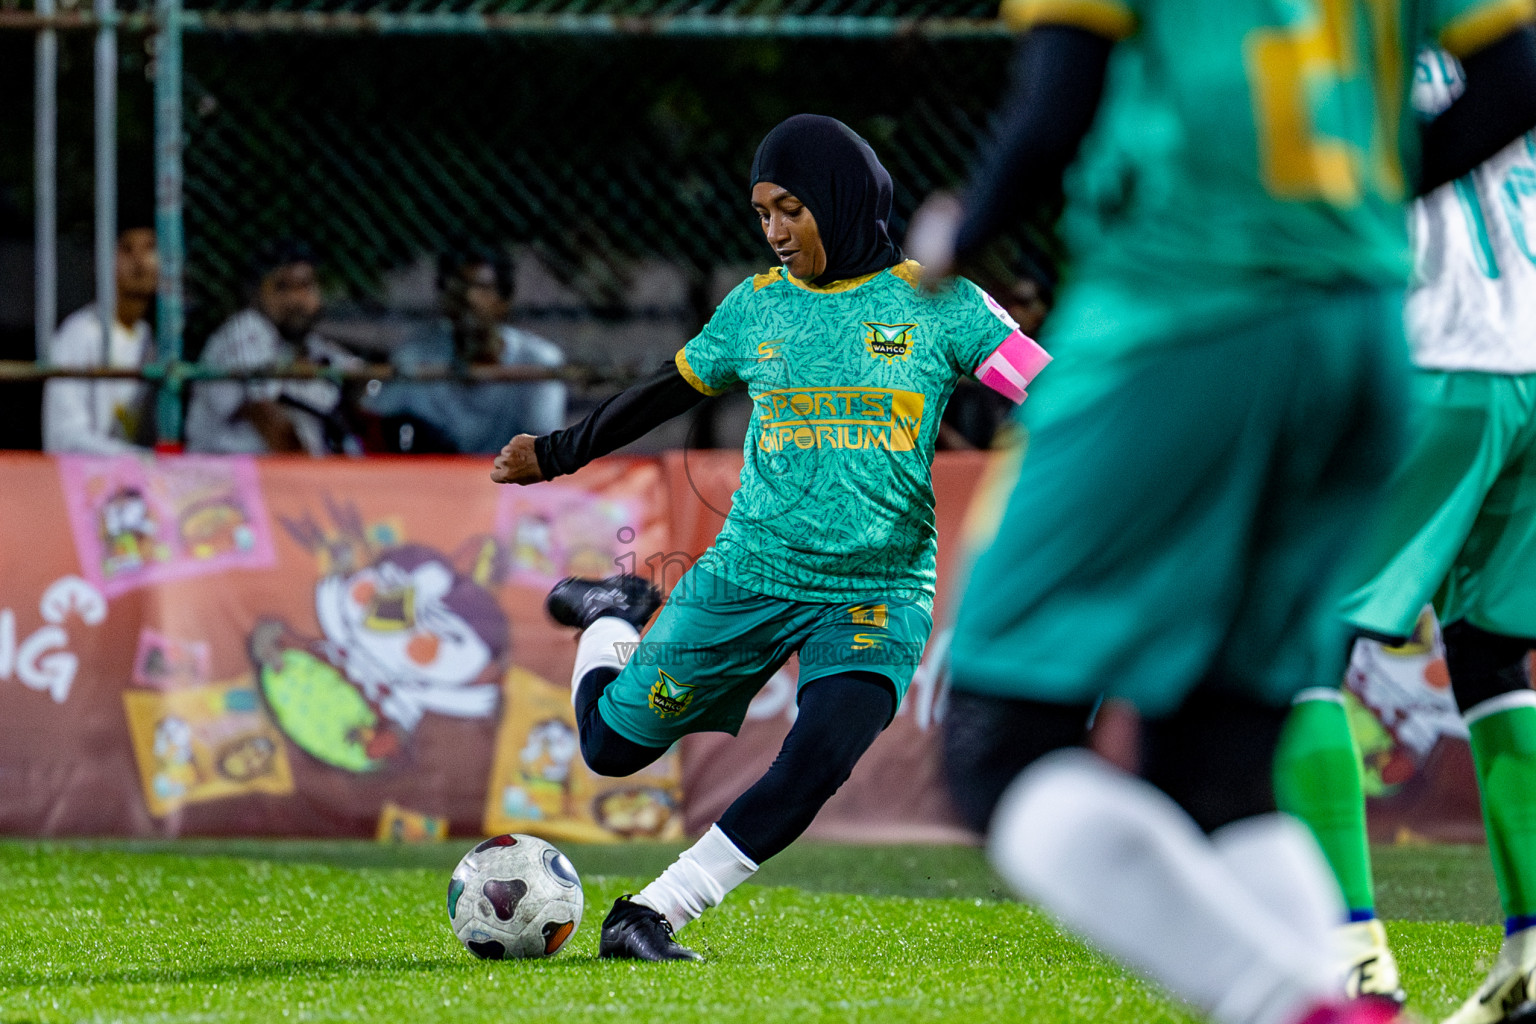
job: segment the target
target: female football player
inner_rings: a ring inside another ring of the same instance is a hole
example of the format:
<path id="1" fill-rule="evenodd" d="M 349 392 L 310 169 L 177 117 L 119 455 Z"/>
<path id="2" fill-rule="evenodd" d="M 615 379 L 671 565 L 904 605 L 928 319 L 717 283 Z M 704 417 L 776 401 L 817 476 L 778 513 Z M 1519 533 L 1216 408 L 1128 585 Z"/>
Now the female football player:
<path id="1" fill-rule="evenodd" d="M 918 289 L 919 269 L 889 237 L 892 180 L 864 140 L 834 118 L 800 114 L 778 125 L 759 146 L 751 173 L 751 205 L 780 264 L 732 290 L 702 331 L 658 374 L 605 402 L 579 425 L 547 435 L 514 437 L 496 460 L 493 481 L 527 485 L 568 474 L 727 388 L 746 387 L 755 404 L 738 492 L 717 541 L 684 576 L 637 650 L 638 632 L 662 601 L 655 587 L 636 576 L 561 581 L 547 603 L 555 620 L 581 629 L 572 692 L 584 759 L 600 775 L 626 776 L 653 762 L 687 732 L 738 731 L 752 696 L 791 655 L 799 653 L 799 714 L 770 770 L 731 805 L 704 837 L 640 893 L 617 900 L 603 925 L 599 955 L 650 960 L 698 958 L 671 937 L 800 835 L 896 713 L 930 632 L 935 570 L 934 497 L 929 473 L 940 416 L 957 380 L 967 373 L 1017 402 L 1048 357 L 995 302 L 966 280 L 932 292 Z"/>

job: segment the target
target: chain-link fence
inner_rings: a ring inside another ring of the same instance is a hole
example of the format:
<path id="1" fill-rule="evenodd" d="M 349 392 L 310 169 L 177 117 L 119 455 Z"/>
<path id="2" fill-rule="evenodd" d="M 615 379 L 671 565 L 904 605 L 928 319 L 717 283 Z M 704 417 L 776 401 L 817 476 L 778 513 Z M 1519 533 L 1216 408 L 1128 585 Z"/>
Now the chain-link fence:
<path id="1" fill-rule="evenodd" d="M 305 237 L 322 256 L 331 292 L 364 307 L 389 300 L 388 279 L 458 240 L 531 252 L 590 318 L 634 316 L 636 270 L 663 260 L 687 281 L 691 317 L 707 314 L 712 276 L 721 268 L 765 263 L 770 259 L 747 203 L 747 174 L 757 141 L 778 120 L 804 110 L 840 117 L 869 139 L 896 179 L 896 233 L 924 194 L 959 181 L 982 139 L 1004 83 L 1010 48 L 990 0 L 496 0 L 193 0 L 179 17 L 186 316 L 184 352 L 193 356 L 218 320 L 239 306 L 251 255 L 275 236 Z M 120 5 L 125 60 L 156 55 L 160 23 L 149 0 Z M 1039 254 L 1049 254 L 1048 232 L 1026 225 L 1019 237 Z M 0 1 L 0 15 L 20 16 L 31 6 Z"/>
<path id="2" fill-rule="evenodd" d="M 923 195 L 960 177 L 1000 87 L 1004 53 L 993 42 L 904 41 L 454 38 L 199 38 L 188 41 L 186 199 L 189 274 L 199 308 L 227 307 L 246 254 L 276 232 L 311 238 L 346 291 L 358 296 L 376 291 L 380 273 L 459 238 L 527 244 L 595 310 L 624 307 L 627 271 L 638 258 L 660 256 L 700 276 L 719 266 L 768 258 L 747 202 L 747 170 L 758 138 L 780 119 L 805 109 L 841 116 L 871 141 L 896 178 L 899 222 Z"/>

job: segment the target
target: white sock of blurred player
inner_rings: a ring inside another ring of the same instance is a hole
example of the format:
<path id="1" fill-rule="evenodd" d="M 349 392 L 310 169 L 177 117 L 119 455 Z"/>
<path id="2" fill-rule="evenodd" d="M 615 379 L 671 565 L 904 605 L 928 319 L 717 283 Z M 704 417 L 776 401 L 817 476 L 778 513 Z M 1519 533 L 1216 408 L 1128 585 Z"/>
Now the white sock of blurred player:
<path id="1" fill-rule="evenodd" d="M 1073 931 L 1223 1024 L 1298 1024 L 1332 1001 L 1337 987 L 1326 911 L 1333 883 L 1288 830 L 1267 819 L 1250 828 L 1236 829 L 1213 843 L 1167 795 L 1088 752 L 1075 750 L 1051 754 L 1026 771 L 1005 794 L 993 822 L 990 845 L 993 863 L 1006 880 Z M 1287 878 L 1270 888 L 1249 880 L 1259 871 L 1277 869 Z M 1290 906 L 1292 913 L 1276 914 L 1275 906 Z"/>
<path id="2" fill-rule="evenodd" d="M 1217 830 L 1208 837 L 1224 864 L 1255 898 L 1311 945 L 1332 950 L 1337 942 L 1337 924 L 1344 912 L 1343 896 L 1322 852 L 1304 824 L 1288 815 L 1278 813 L 1247 818 Z"/>

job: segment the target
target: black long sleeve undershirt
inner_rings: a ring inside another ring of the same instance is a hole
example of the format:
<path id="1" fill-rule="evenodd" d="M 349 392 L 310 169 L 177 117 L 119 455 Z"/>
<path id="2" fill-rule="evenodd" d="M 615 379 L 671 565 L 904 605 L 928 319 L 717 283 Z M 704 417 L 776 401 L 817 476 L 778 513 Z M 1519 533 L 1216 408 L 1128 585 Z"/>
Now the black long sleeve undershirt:
<path id="1" fill-rule="evenodd" d="M 1466 81 L 1464 93 L 1443 113 L 1422 129 L 1422 160 L 1417 192 L 1420 196 L 1471 171 L 1536 124 L 1536 28 L 1526 26 L 1461 59 Z"/>
<path id="2" fill-rule="evenodd" d="M 997 137 L 964 198 L 965 218 L 956 237 L 956 257 L 964 261 L 1016 220 L 1025 207 L 1059 193 L 1062 177 L 1092 124 L 1099 105 L 1113 41 L 1094 32 L 1067 26 L 1046 25 L 1031 29 L 1020 40 L 1014 60 L 1010 87 L 1000 119 Z"/>
<path id="3" fill-rule="evenodd" d="M 697 405 L 707 397 L 688 382 L 670 361 L 648 378 L 605 400 L 577 425 L 535 438 L 534 448 L 540 471 L 545 480 L 572 473 L 594 460 L 640 438 L 658 426 Z"/>

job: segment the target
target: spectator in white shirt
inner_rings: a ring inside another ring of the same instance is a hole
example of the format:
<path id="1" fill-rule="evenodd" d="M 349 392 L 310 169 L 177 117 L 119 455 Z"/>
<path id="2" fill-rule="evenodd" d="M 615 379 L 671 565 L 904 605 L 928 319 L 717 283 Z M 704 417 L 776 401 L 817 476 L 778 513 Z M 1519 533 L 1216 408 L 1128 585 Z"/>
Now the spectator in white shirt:
<path id="1" fill-rule="evenodd" d="M 48 364 L 59 367 L 84 368 L 105 367 L 124 369 L 140 368 L 154 358 L 149 316 L 156 296 L 159 270 L 154 230 L 148 226 L 125 226 L 117 236 L 115 264 L 116 305 L 109 340 L 105 343 L 96 305 L 79 309 L 64 320 L 52 338 L 46 356 Z M 153 443 L 152 389 L 143 381 L 127 379 L 54 379 L 45 383 L 43 407 L 43 447 L 49 453 L 124 454 L 144 451 Z"/>
<path id="2" fill-rule="evenodd" d="M 363 366 L 362 360 L 337 343 L 324 339 L 313 330 L 323 307 L 314 257 L 307 244 L 285 239 L 266 248 L 256 262 L 251 306 L 231 316 L 210 338 L 200 360 L 206 366 L 240 372 L 308 365 L 345 367 Z M 187 421 L 188 449 L 200 452 L 259 454 L 305 452 L 316 456 L 347 449 L 347 433 L 339 412 L 342 394 L 338 385 L 322 379 L 201 382 L 194 386 Z"/>

